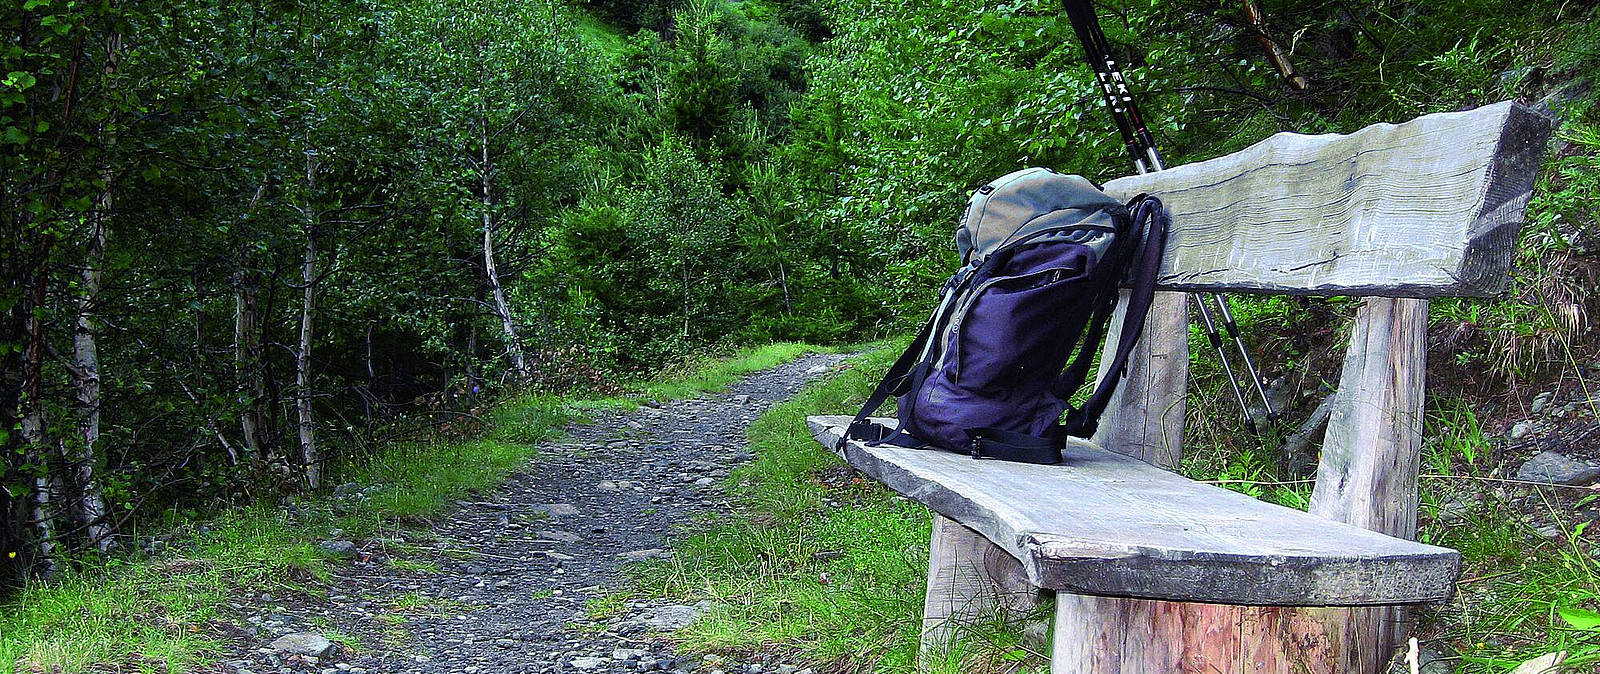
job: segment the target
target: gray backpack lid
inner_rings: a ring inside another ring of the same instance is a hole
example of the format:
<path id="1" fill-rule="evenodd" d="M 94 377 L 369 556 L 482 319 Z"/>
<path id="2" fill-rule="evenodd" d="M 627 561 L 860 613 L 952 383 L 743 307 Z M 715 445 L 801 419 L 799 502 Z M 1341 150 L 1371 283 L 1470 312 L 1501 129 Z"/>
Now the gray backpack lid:
<path id="1" fill-rule="evenodd" d="M 1126 207 L 1083 177 L 1058 173 L 1050 169 L 1034 167 L 1010 173 L 980 188 L 971 197 L 956 232 L 956 243 L 963 263 L 981 260 L 1006 244 L 1044 230 L 1072 226 L 1093 226 L 1114 227 L 1114 214 L 1125 213 Z"/>

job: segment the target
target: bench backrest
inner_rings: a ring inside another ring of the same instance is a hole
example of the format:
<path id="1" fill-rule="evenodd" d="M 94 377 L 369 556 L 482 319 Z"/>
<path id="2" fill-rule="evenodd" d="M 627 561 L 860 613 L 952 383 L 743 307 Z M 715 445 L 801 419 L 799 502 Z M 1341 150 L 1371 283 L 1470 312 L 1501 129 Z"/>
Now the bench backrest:
<path id="1" fill-rule="evenodd" d="M 1157 195 L 1166 203 L 1174 220 L 1162 273 L 1162 286 L 1174 290 L 1249 291 L 1302 295 L 1366 295 L 1394 297 L 1488 296 L 1504 290 L 1516 237 L 1550 130 L 1550 121 L 1525 106 L 1509 101 L 1462 112 L 1431 114 L 1400 124 L 1377 124 L 1348 135 L 1279 133 L 1235 154 L 1164 171 L 1112 180 L 1105 189 L 1124 200 L 1142 191 Z"/>
<path id="2" fill-rule="evenodd" d="M 1401 537 L 1415 536 L 1415 484 L 1421 441 L 1427 300 L 1387 299 L 1493 295 L 1505 289 L 1518 233 L 1550 132 L 1550 120 L 1515 102 L 1504 102 L 1467 111 L 1427 115 L 1399 125 L 1377 124 L 1348 135 L 1279 134 L 1229 156 L 1108 182 L 1107 192 L 1124 199 L 1144 191 L 1161 197 L 1173 215 L 1160 286 L 1170 290 L 1373 296 L 1359 311 L 1325 437 L 1312 513 Z M 1170 293 L 1152 308 L 1141 346 L 1096 438 L 1103 446 L 1171 469 L 1181 456 L 1188 352 L 1188 309 L 1182 294 Z"/>

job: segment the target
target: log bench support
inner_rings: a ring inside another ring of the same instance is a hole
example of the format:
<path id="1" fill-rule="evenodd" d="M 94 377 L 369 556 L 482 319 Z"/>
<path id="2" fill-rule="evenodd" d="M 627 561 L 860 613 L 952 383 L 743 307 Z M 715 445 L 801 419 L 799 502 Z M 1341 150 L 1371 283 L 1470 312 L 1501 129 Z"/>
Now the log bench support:
<path id="1" fill-rule="evenodd" d="M 1454 551 L 1416 543 L 1417 485 L 1423 421 L 1427 297 L 1494 295 L 1505 287 L 1517 235 L 1551 128 L 1548 120 L 1513 102 L 1463 112 L 1428 115 L 1400 125 L 1378 124 L 1349 135 L 1280 134 L 1227 157 L 1109 182 L 1106 191 L 1121 198 L 1145 191 L 1163 198 L 1174 218 L 1159 283 L 1163 289 L 1366 296 L 1355 321 L 1325 437 L 1309 514 L 1273 505 L 1170 473 L 1181 457 L 1188 361 L 1188 315 L 1182 293 L 1161 293 L 1146 322 L 1146 332 L 1093 443 L 1069 444 L 1059 467 L 976 460 L 950 452 L 836 444 L 850 417 L 813 417 L 807 420 L 816 438 L 860 470 L 935 511 L 923 629 L 924 652 L 931 655 L 954 639 L 962 624 L 998 610 L 1026 612 L 1048 591 L 1056 593 L 1050 668 L 1057 674 L 1275 673 L 1377 674 L 1407 633 L 1411 605 L 1444 600 L 1452 592 L 1461 559 Z"/>

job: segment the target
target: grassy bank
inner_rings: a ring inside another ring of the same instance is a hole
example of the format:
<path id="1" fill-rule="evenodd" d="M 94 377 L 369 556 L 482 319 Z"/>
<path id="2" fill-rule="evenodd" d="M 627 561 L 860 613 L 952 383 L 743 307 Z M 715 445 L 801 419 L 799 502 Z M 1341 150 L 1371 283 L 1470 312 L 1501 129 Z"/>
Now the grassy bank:
<path id="1" fill-rule="evenodd" d="M 227 621 L 229 598 L 242 593 L 321 592 L 318 581 L 327 577 L 328 565 L 315 543 L 333 537 L 362 540 L 402 527 L 426 527 L 423 518 L 438 513 L 470 491 L 491 488 L 537 455 L 537 444 L 600 409 L 634 406 L 642 399 L 669 400 L 723 389 L 742 376 L 820 350 L 806 345 L 784 343 L 742 350 L 725 358 L 705 358 L 653 380 L 631 383 L 623 397 L 525 396 L 501 403 L 484 416 L 483 430 L 468 439 L 428 439 L 391 444 L 370 456 L 361 465 L 344 469 L 345 480 L 368 494 L 360 500 L 323 495 L 278 505 L 259 504 L 226 509 L 203 521 L 187 523 L 159 535 L 164 552 L 145 552 L 88 566 L 53 583 L 30 585 L 0 604 L 0 674 L 28 671 L 80 671 L 97 666 L 183 670 L 202 663 L 219 651 L 219 621 Z"/>

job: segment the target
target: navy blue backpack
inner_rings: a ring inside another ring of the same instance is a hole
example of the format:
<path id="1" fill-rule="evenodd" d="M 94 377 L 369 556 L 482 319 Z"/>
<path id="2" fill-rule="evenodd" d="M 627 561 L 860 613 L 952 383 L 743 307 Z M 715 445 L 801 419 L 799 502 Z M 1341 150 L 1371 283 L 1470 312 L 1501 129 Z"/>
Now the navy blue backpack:
<path id="1" fill-rule="evenodd" d="M 1047 464 L 1059 463 L 1066 437 L 1091 437 L 1140 335 L 1153 294 L 1169 221 L 1159 200 L 1142 194 L 1124 205 L 1084 178 L 1032 167 L 1007 175 L 979 189 L 970 199 L 955 236 L 963 265 L 944 285 L 935 311 L 856 416 L 844 439 L 912 447 L 931 446 L 984 458 Z M 1079 409 L 1068 403 L 1087 378 L 1118 299 L 1118 287 L 1128 281 L 1133 288 L 1109 372 Z M 898 397 L 898 426 L 890 429 L 867 418 L 892 395 Z"/>

